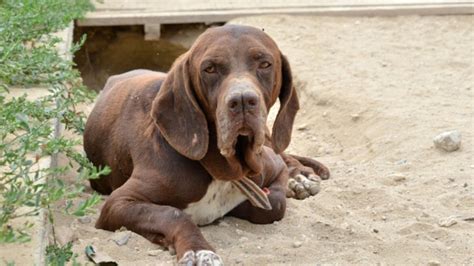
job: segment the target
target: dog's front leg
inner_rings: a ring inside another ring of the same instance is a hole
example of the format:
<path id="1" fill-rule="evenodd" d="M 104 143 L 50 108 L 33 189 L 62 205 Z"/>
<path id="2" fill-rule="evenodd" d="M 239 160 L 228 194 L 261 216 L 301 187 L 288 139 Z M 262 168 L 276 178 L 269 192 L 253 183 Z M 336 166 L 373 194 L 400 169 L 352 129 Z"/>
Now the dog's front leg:
<path id="1" fill-rule="evenodd" d="M 106 201 L 103 207 L 99 218 L 96 224 L 97 228 L 114 231 L 124 226 L 129 230 L 133 231 L 145 237 L 151 241 L 158 244 L 170 247 L 174 247 L 179 264 L 190 265 L 222 265 L 222 261 L 219 256 L 215 254 L 213 249 L 204 238 L 199 229 L 192 221 L 189 216 L 179 209 L 174 207 L 155 204 L 150 201 L 148 195 L 144 195 L 149 189 L 142 187 L 144 184 L 131 177 L 123 186 L 113 192 Z"/>
<path id="2" fill-rule="evenodd" d="M 329 169 L 321 163 L 313 159 L 284 153 L 282 153 L 281 156 L 287 165 L 289 172 L 289 179 L 287 191 L 287 197 L 291 198 L 302 199 L 316 195 L 320 190 L 320 185 L 321 179 L 328 179 L 330 175 Z"/>
<path id="3" fill-rule="evenodd" d="M 284 216 L 286 208 L 286 188 L 288 180 L 288 170 L 285 163 L 280 156 L 275 154 L 267 148 L 266 148 L 262 157 L 264 161 L 264 169 L 263 173 L 264 177 L 262 188 L 268 192 L 268 198 L 272 207 L 272 210 L 267 210 L 253 206 L 249 201 L 245 201 L 232 210 L 229 215 L 244 219 L 254 223 L 262 224 L 266 224 L 281 220 Z M 256 183 L 260 185 L 258 181 Z"/>

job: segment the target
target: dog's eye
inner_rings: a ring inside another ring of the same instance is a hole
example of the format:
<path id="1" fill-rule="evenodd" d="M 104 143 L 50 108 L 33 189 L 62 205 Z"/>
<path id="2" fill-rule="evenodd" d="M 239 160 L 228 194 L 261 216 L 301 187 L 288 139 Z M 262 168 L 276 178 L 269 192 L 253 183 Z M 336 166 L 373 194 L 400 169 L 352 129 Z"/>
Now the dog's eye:
<path id="1" fill-rule="evenodd" d="M 210 73 L 216 73 L 216 67 L 212 65 L 207 67 L 204 69 L 205 72 Z"/>
<path id="2" fill-rule="evenodd" d="M 271 66 L 272 65 L 268 62 L 262 62 L 261 64 L 260 62 L 259 68 L 261 69 L 265 69 Z"/>

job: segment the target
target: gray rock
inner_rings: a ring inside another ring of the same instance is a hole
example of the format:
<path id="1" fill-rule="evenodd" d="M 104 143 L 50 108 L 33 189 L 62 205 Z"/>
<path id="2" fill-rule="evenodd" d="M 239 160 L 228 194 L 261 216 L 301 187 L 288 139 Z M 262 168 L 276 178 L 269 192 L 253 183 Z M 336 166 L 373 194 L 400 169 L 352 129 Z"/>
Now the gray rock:
<path id="1" fill-rule="evenodd" d="M 117 232 L 113 235 L 112 239 L 118 246 L 122 246 L 127 244 L 131 236 L 131 232 L 129 231 L 120 231 L 122 232 Z"/>
<path id="2" fill-rule="evenodd" d="M 461 133 L 456 130 L 452 130 L 454 131 L 450 131 L 444 132 L 440 134 L 433 139 L 434 144 L 436 148 L 441 149 L 448 152 L 451 152 L 459 149 L 461 144 Z"/>
<path id="3" fill-rule="evenodd" d="M 298 248 L 302 246 L 302 242 L 298 241 L 297 241 L 292 244 L 293 248 Z"/>
<path id="4" fill-rule="evenodd" d="M 158 249 L 156 250 L 149 250 L 147 253 L 148 256 L 157 256 L 163 251 Z"/>
<path id="5" fill-rule="evenodd" d="M 87 224 L 92 222 L 92 221 L 91 217 L 87 216 L 83 216 L 83 217 L 78 218 L 78 221 L 83 224 Z"/>
<path id="6" fill-rule="evenodd" d="M 451 216 L 446 218 L 441 219 L 438 221 L 438 225 L 441 227 L 450 227 L 456 224 L 457 224 L 456 218 L 458 218 L 455 216 Z"/>
<path id="7" fill-rule="evenodd" d="M 389 179 L 390 177 L 393 181 L 397 182 L 401 182 L 406 181 L 407 177 L 403 174 L 399 173 L 395 173 L 390 175 L 389 174 Z"/>

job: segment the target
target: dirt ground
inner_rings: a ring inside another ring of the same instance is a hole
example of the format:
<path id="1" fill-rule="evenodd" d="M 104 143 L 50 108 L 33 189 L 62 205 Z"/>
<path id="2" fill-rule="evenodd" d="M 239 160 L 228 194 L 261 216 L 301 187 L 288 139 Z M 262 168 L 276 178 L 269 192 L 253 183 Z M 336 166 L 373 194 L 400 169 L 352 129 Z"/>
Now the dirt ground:
<path id="1" fill-rule="evenodd" d="M 202 228 L 203 233 L 228 265 L 327 264 L 465 265 L 474 265 L 474 194 L 473 127 L 474 45 L 473 17 L 466 16 L 369 18 L 277 17 L 240 18 L 233 23 L 249 24 L 262 28 L 273 37 L 290 61 L 299 91 L 302 109 L 297 117 L 292 143 L 289 150 L 294 153 L 317 158 L 332 169 L 332 178 L 322 183 L 322 191 L 317 195 L 302 201 L 290 199 L 286 216 L 282 221 L 267 225 L 256 225 L 234 218 L 225 218 L 213 225 Z M 75 251 L 81 254 L 78 261 L 85 261 L 83 254 L 85 245 L 92 244 L 104 251 L 122 265 L 154 265 L 175 263 L 175 257 L 134 233 L 126 245 L 119 246 L 111 240 L 118 234 L 94 229 L 93 225 L 97 214 L 80 221 L 57 217 L 59 233 L 73 233 Z M 449 153 L 434 148 L 433 138 L 443 131 L 458 129 L 463 136 L 460 150 Z"/>

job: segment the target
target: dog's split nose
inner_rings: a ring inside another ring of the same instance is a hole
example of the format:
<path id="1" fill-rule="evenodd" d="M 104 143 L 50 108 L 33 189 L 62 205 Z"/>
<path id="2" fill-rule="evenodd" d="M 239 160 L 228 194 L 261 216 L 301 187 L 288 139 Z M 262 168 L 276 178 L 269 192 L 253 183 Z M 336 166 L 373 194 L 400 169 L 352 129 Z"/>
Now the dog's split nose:
<path id="1" fill-rule="evenodd" d="M 250 111 L 257 108 L 258 106 L 259 101 L 258 100 L 258 96 L 255 92 L 247 90 L 241 93 L 234 93 L 228 100 L 228 104 L 229 110 L 233 112 Z"/>

